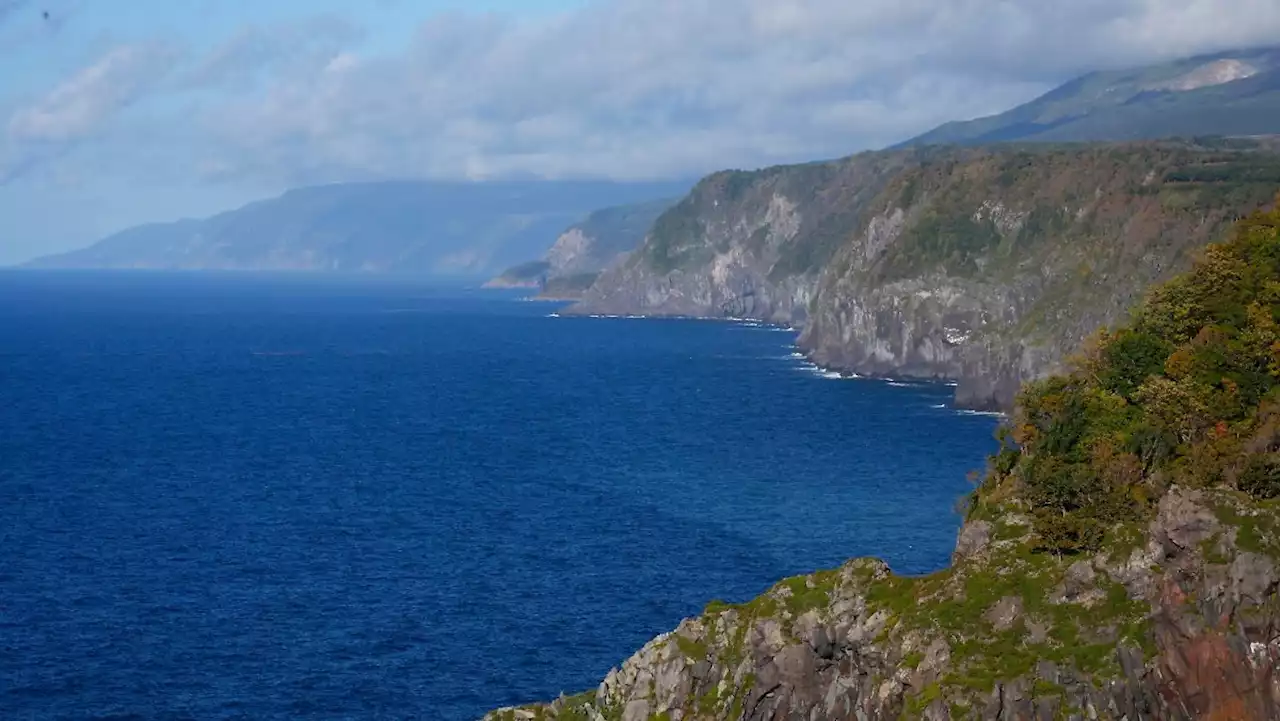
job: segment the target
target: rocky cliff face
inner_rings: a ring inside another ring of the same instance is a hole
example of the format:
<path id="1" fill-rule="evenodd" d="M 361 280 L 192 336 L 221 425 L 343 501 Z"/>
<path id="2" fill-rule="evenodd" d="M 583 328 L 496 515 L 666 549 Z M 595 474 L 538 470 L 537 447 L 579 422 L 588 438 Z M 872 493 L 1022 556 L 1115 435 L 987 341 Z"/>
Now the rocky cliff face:
<path id="1" fill-rule="evenodd" d="M 962 531 L 952 569 L 922 578 L 898 578 L 880 561 L 858 559 L 839 569 L 783 581 L 761 597 L 743 605 L 710 604 L 704 614 L 653 640 L 609 675 L 596 690 L 549 704 L 494 712 L 488 721 L 594 719 L 630 721 L 877 719 L 1271 719 L 1280 716 L 1280 632 L 1276 592 L 1280 582 L 1280 516 L 1232 492 L 1174 489 L 1161 500 L 1154 519 L 1089 556 L 1063 557 L 1033 552 L 1028 519 L 1014 507 L 986 520 L 971 520 Z"/>
<path id="2" fill-rule="evenodd" d="M 1253 159 L 1171 146 L 1083 147 L 1053 152 L 994 154 L 925 164 L 896 179 L 862 225 L 831 259 L 814 302 L 814 316 L 801 341 L 819 363 L 864 372 L 946 377 L 960 380 L 957 400 L 968 406 L 1008 408 L 1022 381 L 1047 374 L 1094 330 L 1119 322 L 1150 285 L 1188 267 L 1193 251 L 1220 237 L 1230 223 L 1273 197 L 1280 181 L 1227 183 L 1197 182 L 1197 172 L 1231 163 L 1243 178 Z"/>
<path id="3" fill-rule="evenodd" d="M 1189 271 L 1157 287 L 1135 311 L 1133 320 L 1099 336 L 1066 372 L 1026 385 L 969 504 L 950 568 L 925 577 L 897 577 L 880 561 L 862 559 L 830 571 L 785 580 L 749 603 L 716 603 L 649 644 L 607 676 L 596 690 L 547 705 L 493 712 L 490 721 L 591 719 L 595 721 L 794 721 L 896 719 L 1272 719 L 1280 717 L 1280 310 L 1280 213 L 1279 209 L 1241 219 L 1225 241 L 1211 245 Z"/>
<path id="4" fill-rule="evenodd" d="M 487 283 L 485 287 L 508 288 L 537 288 L 541 298 L 578 299 L 604 269 L 617 265 L 644 240 L 647 231 L 658 217 L 675 203 L 676 199 L 660 199 L 638 204 L 606 208 L 592 212 L 584 221 L 572 225 L 558 236 L 541 260 L 524 263 L 508 269 Z"/>
<path id="5" fill-rule="evenodd" d="M 1228 223 L 1271 200 L 1280 186 L 1280 157 L 1266 146 L 1242 142 L 1211 147 L 1175 143 L 1075 146 L 1052 149 L 923 150 L 868 153 L 835 162 L 712 175 L 656 223 L 645 243 L 625 263 L 602 275 L 572 312 L 754 318 L 806 327 L 799 343 L 821 365 L 859 373 L 958 379 L 958 401 L 968 406 L 1007 408 L 1022 381 L 1048 373 L 1096 327 L 1116 322 L 1151 283 L 1186 268 L 1195 249 L 1218 237 Z"/>
<path id="6" fill-rule="evenodd" d="M 819 273 L 841 238 L 888 181 L 919 153 L 867 154 L 836 162 L 774 168 L 750 173 L 724 172 L 707 177 L 681 202 L 658 219 L 641 247 L 624 263 L 603 274 L 571 312 L 590 314 L 639 314 L 711 317 L 749 317 L 787 324 L 803 322 L 818 286 Z"/>

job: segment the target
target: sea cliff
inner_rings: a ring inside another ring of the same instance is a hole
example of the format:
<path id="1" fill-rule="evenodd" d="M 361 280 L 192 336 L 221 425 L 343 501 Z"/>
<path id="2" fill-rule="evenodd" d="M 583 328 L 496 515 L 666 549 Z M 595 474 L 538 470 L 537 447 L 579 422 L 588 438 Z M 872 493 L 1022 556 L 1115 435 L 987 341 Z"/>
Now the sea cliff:
<path id="1" fill-rule="evenodd" d="M 1271 140 L 1243 140 L 953 149 L 933 148 L 865 153 L 841 160 L 708 176 L 681 202 L 658 218 L 643 244 L 626 261 L 603 273 L 569 312 L 753 318 L 804 327 L 800 345 L 819 365 L 858 373 L 946 378 L 958 380 L 957 401 L 969 407 L 1008 409 L 1021 382 L 1050 373 L 1095 327 L 1117 323 L 1146 287 L 1188 267 L 1195 250 L 1221 235 L 1231 222 L 1268 202 L 1280 186 L 1280 159 Z"/>
<path id="2" fill-rule="evenodd" d="M 787 579 L 747 604 L 709 603 L 704 612 L 652 641 L 607 675 L 596 689 L 545 704 L 493 711 L 487 721 L 803 721 L 859 719 L 1271 719 L 1280 717 L 1280 372 L 1280 210 L 1241 220 L 1228 242 L 1208 247 L 1190 271 L 1156 287 L 1126 325 L 1096 335 L 1062 373 L 1026 385 L 967 509 L 950 568 L 921 578 L 896 576 L 882 561 L 860 558 L 833 570 Z"/>
<path id="3" fill-rule="evenodd" d="M 552 300 L 577 300 L 597 279 L 601 271 L 622 262 L 641 242 L 656 219 L 675 203 L 675 199 L 661 199 L 638 204 L 606 208 L 593 212 L 584 220 L 571 226 L 562 232 L 540 260 L 528 262 L 512 267 L 487 283 L 486 288 L 525 288 L 538 289 L 538 298 Z"/>
<path id="4" fill-rule="evenodd" d="M 1174 489 L 1161 500 L 1155 518 L 1139 532 L 1093 554 L 1065 558 L 1034 552 L 1030 518 L 1014 512 L 992 521 L 973 520 L 964 528 L 953 568 L 925 578 L 899 578 L 882 562 L 863 558 L 831 571 L 789 579 L 745 605 L 710 604 L 702 616 L 685 620 L 673 632 L 659 636 L 607 676 L 596 690 L 543 705 L 490 713 L 488 721 L 599 719 L 628 721 L 878 719 L 1273 719 L 1280 713 L 1280 688 L 1274 680 L 1280 645 L 1275 639 L 1278 521 L 1274 511 L 1261 515 L 1233 495 Z M 1240 547 L 1247 528 L 1252 550 L 1262 538 L 1267 554 Z"/>

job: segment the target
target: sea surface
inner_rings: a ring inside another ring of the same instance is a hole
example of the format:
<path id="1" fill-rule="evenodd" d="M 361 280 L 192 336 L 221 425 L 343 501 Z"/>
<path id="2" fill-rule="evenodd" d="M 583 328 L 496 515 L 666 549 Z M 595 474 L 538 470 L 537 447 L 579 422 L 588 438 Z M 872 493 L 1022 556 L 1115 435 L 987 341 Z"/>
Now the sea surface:
<path id="1" fill-rule="evenodd" d="M 472 719 L 491 707 L 593 688 L 612 666 L 713 599 L 745 601 L 784 577 L 876 554 L 905 574 L 944 567 L 959 523 L 955 505 L 991 447 L 996 419 L 949 410 L 947 385 L 838 379 L 795 358 L 794 332 L 750 323 L 553 317 L 560 306 L 410 279 L 182 274 L 8 272 L 0 281 L 0 719 Z"/>

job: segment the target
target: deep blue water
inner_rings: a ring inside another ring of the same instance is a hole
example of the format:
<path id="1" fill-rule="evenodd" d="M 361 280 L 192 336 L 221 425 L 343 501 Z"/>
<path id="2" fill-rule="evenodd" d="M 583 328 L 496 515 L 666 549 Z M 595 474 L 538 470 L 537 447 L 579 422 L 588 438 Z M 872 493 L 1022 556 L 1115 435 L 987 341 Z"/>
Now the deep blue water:
<path id="1" fill-rule="evenodd" d="M 759 327 L 695 321 L 551 318 L 552 306 L 479 291 L 433 288 L 408 280 L 124 274 L 3 273 L 0 287 L 0 719 L 168 718 L 473 718 L 489 707 L 592 688 L 611 666 L 712 599 L 746 600 L 780 578 L 875 553 L 903 572 L 925 572 L 945 565 L 958 524 L 954 506 L 990 446 L 995 420 L 948 411 L 949 387 L 823 378 L 792 357 L 794 334 Z"/>

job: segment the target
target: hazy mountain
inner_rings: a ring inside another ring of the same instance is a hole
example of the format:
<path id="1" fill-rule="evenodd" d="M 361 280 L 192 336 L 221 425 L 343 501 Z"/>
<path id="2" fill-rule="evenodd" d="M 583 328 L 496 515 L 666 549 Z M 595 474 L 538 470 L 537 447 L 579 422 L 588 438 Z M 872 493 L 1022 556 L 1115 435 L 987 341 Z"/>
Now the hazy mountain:
<path id="1" fill-rule="evenodd" d="M 511 287 L 538 288 L 546 295 L 558 297 L 576 297 L 592 283 L 600 272 L 619 262 L 640 245 L 656 219 L 664 212 L 678 202 L 679 198 L 667 198 L 640 203 L 602 209 L 594 212 L 584 220 L 564 230 L 546 252 L 541 260 L 526 262 L 510 268 L 489 282 L 489 287 Z"/>
<path id="2" fill-rule="evenodd" d="M 430 182 L 404 181 L 330 185 L 302 188 L 202 220 L 187 220 L 134 227 L 108 237 L 87 248 L 31 261 L 27 267 L 276 270 L 403 271 L 453 275 L 492 274 L 521 260 L 541 255 L 562 230 L 597 209 L 685 193 L 689 183 L 667 182 L 622 183 L 598 181 Z"/>
<path id="3" fill-rule="evenodd" d="M 1091 73 L 1069 82 L 1035 100 L 1001 114 L 965 122 L 949 122 L 902 145 L 947 144 L 976 144 L 1006 141 L 1071 141 L 1151 139 L 1176 136 L 1273 134 L 1280 132 L 1280 46 L 1271 48 L 1221 53 L 1122 71 Z"/>

